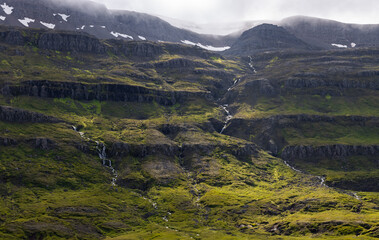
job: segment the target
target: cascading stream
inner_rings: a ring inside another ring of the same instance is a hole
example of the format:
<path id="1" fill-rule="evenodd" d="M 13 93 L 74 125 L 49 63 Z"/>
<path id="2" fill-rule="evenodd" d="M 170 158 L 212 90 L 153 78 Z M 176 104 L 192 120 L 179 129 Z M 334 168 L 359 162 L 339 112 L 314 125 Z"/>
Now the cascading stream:
<path id="1" fill-rule="evenodd" d="M 283 160 L 284 164 L 293 170 L 300 173 L 306 174 L 308 174 L 304 172 L 298 169 L 297 169 L 288 163 L 287 161 Z M 325 183 L 325 177 L 321 176 L 314 176 L 317 177 L 320 181 L 320 186 L 328 187 Z"/>
<path id="2" fill-rule="evenodd" d="M 97 145 L 96 144 L 96 149 L 98 153 L 99 158 L 102 160 L 102 164 L 110 169 L 113 175 L 112 180 L 111 182 L 112 186 L 116 186 L 116 184 L 118 176 L 117 172 L 112 165 L 112 163 L 110 159 L 107 159 L 106 152 L 106 148 L 105 144 L 95 141 Z M 79 134 L 81 138 L 82 138 L 88 141 L 92 141 L 90 138 L 86 137 L 84 133 L 79 131 L 76 126 L 72 126 L 73 130 Z"/>
<path id="3" fill-rule="evenodd" d="M 249 56 L 249 65 L 251 69 L 252 69 L 254 73 L 258 73 L 257 72 L 253 64 L 253 61 L 251 56 Z"/>

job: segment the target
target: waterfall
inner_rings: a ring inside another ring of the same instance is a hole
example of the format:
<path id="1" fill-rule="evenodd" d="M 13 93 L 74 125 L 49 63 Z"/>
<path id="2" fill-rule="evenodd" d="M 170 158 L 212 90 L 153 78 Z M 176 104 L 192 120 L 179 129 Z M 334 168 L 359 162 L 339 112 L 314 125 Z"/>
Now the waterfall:
<path id="1" fill-rule="evenodd" d="M 110 169 L 113 175 L 112 180 L 111 182 L 112 186 L 116 186 L 116 183 L 118 175 L 117 172 L 112 165 L 112 163 L 110 159 L 107 159 L 106 152 L 106 148 L 105 144 L 101 143 L 100 144 L 97 140 L 96 142 L 97 146 L 96 148 L 98 152 L 99 157 L 102 161 L 102 164 Z"/>
<path id="2" fill-rule="evenodd" d="M 112 186 L 116 186 L 116 184 L 118 176 L 117 172 L 112 165 L 112 163 L 110 159 L 107 159 L 106 151 L 106 147 L 105 144 L 95 141 L 96 143 L 96 149 L 99 157 L 102 161 L 102 164 L 110 169 L 113 175 L 112 180 L 111 182 Z M 91 139 L 84 136 L 86 135 L 82 132 L 78 131 L 78 128 L 74 126 L 72 126 L 72 129 L 80 135 L 80 137 L 86 140 L 91 141 Z"/>
<path id="3" fill-rule="evenodd" d="M 229 122 L 233 117 L 230 113 L 231 112 L 227 109 L 228 105 L 229 104 L 224 104 L 226 105 L 221 105 L 221 106 L 225 112 L 227 116 L 226 117 L 226 121 L 225 119 L 224 125 L 221 131 L 220 132 L 221 135 L 227 127 L 227 126 Z"/>
<path id="4" fill-rule="evenodd" d="M 258 73 L 257 72 L 254 66 L 253 65 L 252 57 L 250 55 L 249 58 L 249 65 L 251 69 L 252 69 L 254 73 Z"/>

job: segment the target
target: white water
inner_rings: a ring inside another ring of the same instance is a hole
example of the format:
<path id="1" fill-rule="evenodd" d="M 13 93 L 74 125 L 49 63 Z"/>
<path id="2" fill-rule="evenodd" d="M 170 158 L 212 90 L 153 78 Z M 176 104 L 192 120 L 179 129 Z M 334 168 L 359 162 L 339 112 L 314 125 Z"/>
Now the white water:
<path id="1" fill-rule="evenodd" d="M 249 56 L 249 65 L 251 69 L 252 69 L 254 73 L 258 73 L 257 72 L 253 64 L 252 58 L 253 57 Z"/>
<path id="2" fill-rule="evenodd" d="M 284 164 L 293 170 L 300 173 L 306 174 L 308 174 L 304 172 L 298 169 L 297 169 L 289 164 L 287 161 L 283 160 Z M 325 183 L 325 177 L 321 176 L 314 176 L 317 177 L 320 181 L 320 186 L 327 187 L 328 187 Z"/>
<path id="3" fill-rule="evenodd" d="M 111 181 L 112 186 L 116 186 L 116 183 L 118 175 L 117 172 L 112 165 L 112 163 L 110 159 L 107 159 L 106 152 L 106 147 L 103 143 L 95 142 L 97 143 L 97 147 L 96 148 L 98 152 L 99 157 L 102 161 L 102 164 L 110 169 L 113 175 L 112 182 Z"/>
<path id="4" fill-rule="evenodd" d="M 110 169 L 113 175 L 112 180 L 111 182 L 112 186 L 116 186 L 116 184 L 118 176 L 117 172 L 112 165 L 112 163 L 110 159 L 107 159 L 106 152 L 106 148 L 105 144 L 95 141 L 97 145 L 96 147 L 98 154 L 99 158 L 102 160 L 102 164 Z M 82 132 L 78 131 L 77 127 L 73 126 L 72 125 L 73 130 L 79 134 L 81 138 L 86 139 L 84 140 L 90 141 L 91 139 L 84 136 L 86 135 Z"/>
<path id="5" fill-rule="evenodd" d="M 221 106 L 225 112 L 227 116 L 226 117 L 226 121 L 225 119 L 224 125 L 221 131 L 220 132 L 221 135 L 227 127 L 229 122 L 233 117 L 233 115 L 231 115 L 229 110 L 227 109 L 228 105 L 229 104 L 223 104 L 225 105 L 221 105 Z"/>

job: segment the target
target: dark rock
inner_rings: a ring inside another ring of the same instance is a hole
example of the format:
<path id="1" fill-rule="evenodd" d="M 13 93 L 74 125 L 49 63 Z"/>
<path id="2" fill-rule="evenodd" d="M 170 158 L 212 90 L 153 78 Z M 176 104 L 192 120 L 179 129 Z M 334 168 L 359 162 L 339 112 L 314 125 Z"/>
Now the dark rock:
<path id="1" fill-rule="evenodd" d="M 144 87 L 120 84 L 86 84 L 71 82 L 36 81 L 27 81 L 18 86 L 13 85 L 7 87 L 6 91 L 13 96 L 23 95 L 36 96 L 46 98 L 71 98 L 79 100 L 119 101 L 140 102 L 152 102 L 154 101 L 162 105 L 172 105 L 178 102 L 182 102 L 191 97 L 199 97 L 208 99 L 212 98 L 211 94 L 206 92 L 166 91 L 145 88 Z"/>
<path id="2" fill-rule="evenodd" d="M 10 30 L 12 31 L 1 32 L 0 34 L 0 38 L 3 39 L 4 42 L 13 45 L 19 45 L 23 46 L 25 44 L 25 40 L 23 36 L 20 31 L 16 30 Z"/>
<path id="3" fill-rule="evenodd" d="M 153 65 L 157 68 L 181 68 L 192 67 L 190 68 L 197 67 L 204 67 L 208 66 L 203 63 L 190 60 L 183 58 L 175 58 L 177 59 L 172 59 L 167 61 L 159 62 Z"/>
<path id="4" fill-rule="evenodd" d="M 252 89 L 254 91 L 252 92 L 259 93 L 260 95 L 269 96 L 267 97 L 275 96 L 277 93 L 277 91 L 273 86 L 270 80 L 266 79 L 256 79 L 258 80 L 251 81 L 247 83 L 246 84 L 245 86 Z"/>
<path id="5" fill-rule="evenodd" d="M 281 157 L 285 160 L 291 161 L 295 159 L 302 159 L 300 160 L 319 158 L 328 158 L 332 159 L 345 158 L 351 156 L 379 156 L 379 145 L 362 146 L 358 145 L 350 145 L 334 144 L 336 145 L 312 146 L 306 146 L 302 145 L 290 146 L 285 147 L 282 152 Z"/>
<path id="6" fill-rule="evenodd" d="M 85 34 L 67 33 L 47 32 L 42 34 L 38 41 L 38 47 L 42 49 L 54 50 L 59 51 L 64 51 L 83 52 L 96 53 L 100 54 L 105 52 L 105 47 L 98 39 Z"/>
<path id="7" fill-rule="evenodd" d="M 9 138 L 4 137 L 0 137 L 0 146 L 6 146 L 17 145 L 18 141 L 17 143 L 17 140 Z"/>
<path id="8" fill-rule="evenodd" d="M 35 147 L 44 150 L 52 149 L 54 147 L 55 143 L 51 140 L 47 138 L 36 138 L 35 141 Z"/>
<path id="9" fill-rule="evenodd" d="M 60 122 L 60 120 L 53 117 L 38 113 L 28 111 L 11 107 L 1 106 L 0 107 L 0 120 L 2 121 L 15 122 L 22 122 L 43 123 L 55 123 Z"/>

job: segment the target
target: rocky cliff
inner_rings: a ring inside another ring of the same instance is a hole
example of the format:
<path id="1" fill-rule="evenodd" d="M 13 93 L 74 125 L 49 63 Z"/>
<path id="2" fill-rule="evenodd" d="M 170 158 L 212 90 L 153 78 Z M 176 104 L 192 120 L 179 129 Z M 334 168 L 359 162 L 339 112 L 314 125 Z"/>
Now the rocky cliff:
<path id="1" fill-rule="evenodd" d="M 7 85 L 3 87 L 3 93 L 13 96 L 25 95 L 46 98 L 70 98 L 78 100 L 120 101 L 141 102 L 156 102 L 163 105 L 172 105 L 178 102 L 182 102 L 191 97 L 213 98 L 210 94 L 206 92 L 164 91 L 149 89 L 144 87 L 120 84 L 86 84 L 70 82 L 37 81 L 27 81 L 19 85 Z"/>
<path id="2" fill-rule="evenodd" d="M 336 145 L 312 146 L 299 145 L 293 146 L 286 146 L 281 153 L 281 157 L 286 160 L 291 161 L 297 159 L 303 160 L 322 159 L 322 158 L 337 159 L 345 158 L 351 156 L 379 156 L 379 145 L 362 146 L 360 145 L 352 145 L 334 144 Z M 378 164 L 379 167 L 379 161 Z"/>
<path id="3" fill-rule="evenodd" d="M 55 123 L 60 121 L 59 119 L 49 116 L 47 116 L 43 114 L 28 111 L 16 108 L 4 106 L 0 106 L 0 120 L 3 121 L 12 122 L 16 122 L 23 123 L 21 122 L 42 123 Z"/>

